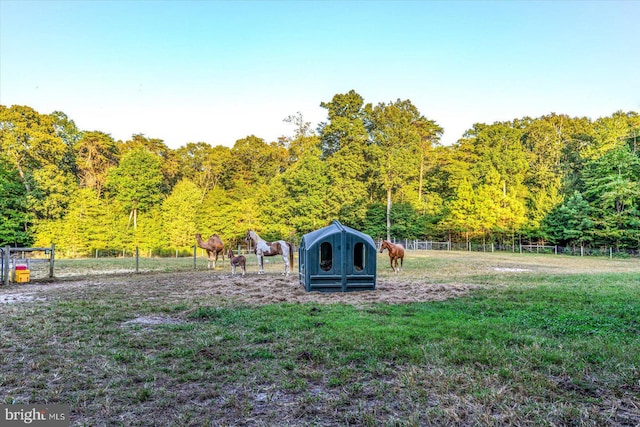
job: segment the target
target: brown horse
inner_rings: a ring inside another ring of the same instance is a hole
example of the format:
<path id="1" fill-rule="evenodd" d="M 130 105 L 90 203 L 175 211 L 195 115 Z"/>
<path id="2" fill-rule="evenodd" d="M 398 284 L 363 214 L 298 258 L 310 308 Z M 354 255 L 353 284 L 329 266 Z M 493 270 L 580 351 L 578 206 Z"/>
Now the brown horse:
<path id="1" fill-rule="evenodd" d="M 403 265 L 404 253 L 404 247 L 400 244 L 394 244 L 386 240 L 383 240 L 380 249 L 380 254 L 387 248 L 390 258 L 391 268 L 398 274 Z M 398 268 L 398 259 L 400 259 L 400 268 Z"/>
<path id="2" fill-rule="evenodd" d="M 245 240 L 247 242 L 252 242 L 254 247 L 254 252 L 257 257 L 259 268 L 258 274 L 264 274 L 263 261 L 263 256 L 268 256 L 281 255 L 284 263 L 284 275 L 289 277 L 290 270 L 293 266 L 294 256 L 293 247 L 290 243 L 283 240 L 272 242 L 267 242 L 251 229 L 246 233 Z"/>
<path id="3" fill-rule="evenodd" d="M 229 258 L 232 269 L 232 276 L 235 275 L 236 271 L 236 267 L 240 267 L 242 271 L 242 276 L 244 276 L 246 272 L 246 257 L 242 255 L 234 256 L 234 254 L 231 248 L 230 248 L 228 252 L 228 258 Z"/>
<path id="4" fill-rule="evenodd" d="M 224 262 L 224 245 L 223 243 L 217 234 L 213 234 L 206 242 L 203 242 L 201 234 L 197 233 L 195 236 L 199 247 L 206 250 L 208 262 L 207 267 L 209 269 L 211 268 L 210 265 L 213 260 L 214 271 L 217 267 L 218 254 L 222 253 L 222 259 Z"/>

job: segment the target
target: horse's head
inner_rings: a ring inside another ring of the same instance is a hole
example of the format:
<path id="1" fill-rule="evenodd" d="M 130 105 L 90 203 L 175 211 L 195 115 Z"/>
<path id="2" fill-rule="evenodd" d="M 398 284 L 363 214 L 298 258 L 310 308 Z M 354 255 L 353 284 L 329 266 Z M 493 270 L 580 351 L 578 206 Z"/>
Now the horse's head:
<path id="1" fill-rule="evenodd" d="M 252 239 L 252 234 L 251 230 L 248 230 L 245 236 L 245 242 L 249 243 L 250 242 L 254 239 Z"/>
<path id="2" fill-rule="evenodd" d="M 390 245 L 388 241 L 384 240 L 383 240 L 381 245 L 380 247 L 380 251 L 378 252 L 382 253 L 384 250 L 385 249 L 390 249 Z"/>

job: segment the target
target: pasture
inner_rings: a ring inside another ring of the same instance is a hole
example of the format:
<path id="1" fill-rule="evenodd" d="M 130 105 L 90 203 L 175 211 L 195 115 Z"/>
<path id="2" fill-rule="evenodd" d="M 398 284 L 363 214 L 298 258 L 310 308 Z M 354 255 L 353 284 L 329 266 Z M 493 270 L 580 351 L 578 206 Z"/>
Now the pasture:
<path id="1" fill-rule="evenodd" d="M 280 257 L 265 264 L 266 275 L 257 276 L 256 256 L 247 256 L 247 277 L 233 276 L 227 259 L 216 271 L 194 270 L 192 260 L 176 259 L 173 266 L 153 267 L 154 259 L 141 263 L 141 274 L 131 273 L 130 260 L 58 260 L 55 281 L 0 287 L 0 365 L 0 403 L 63 403 L 71 406 L 71 425 L 135 425 L 200 426 L 204 425 L 291 426 L 553 425 L 636 426 L 640 424 L 640 260 L 525 254 L 408 251 L 401 274 L 391 271 L 388 254 L 379 254 L 377 291 L 342 294 L 305 293 L 296 276 L 283 277 Z"/>

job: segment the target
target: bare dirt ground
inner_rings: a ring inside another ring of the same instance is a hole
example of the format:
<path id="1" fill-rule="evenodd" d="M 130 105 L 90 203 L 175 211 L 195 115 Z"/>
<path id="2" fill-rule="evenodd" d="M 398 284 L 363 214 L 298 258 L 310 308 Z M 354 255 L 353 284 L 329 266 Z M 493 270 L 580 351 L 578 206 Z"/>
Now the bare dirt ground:
<path id="1" fill-rule="evenodd" d="M 178 302 L 187 299 L 199 300 L 203 303 L 214 300 L 251 305 L 258 305 L 278 303 L 315 303 L 322 304 L 341 303 L 355 305 L 382 303 L 394 304 L 421 301 L 434 301 L 457 297 L 467 294 L 475 285 L 458 283 L 442 284 L 427 283 L 413 278 L 396 277 L 377 279 L 376 290 L 341 293 L 306 292 L 304 288 L 298 281 L 297 275 L 285 277 L 276 273 L 268 273 L 264 275 L 248 274 L 244 277 L 232 276 L 224 272 L 188 272 L 129 274 L 38 282 L 4 287 L 0 292 L 0 304 L 5 304 L 61 298 L 68 293 L 89 291 L 93 294 L 103 288 L 112 292 L 121 291 L 137 295 L 142 298 L 161 298 L 166 301 L 174 300 Z"/>

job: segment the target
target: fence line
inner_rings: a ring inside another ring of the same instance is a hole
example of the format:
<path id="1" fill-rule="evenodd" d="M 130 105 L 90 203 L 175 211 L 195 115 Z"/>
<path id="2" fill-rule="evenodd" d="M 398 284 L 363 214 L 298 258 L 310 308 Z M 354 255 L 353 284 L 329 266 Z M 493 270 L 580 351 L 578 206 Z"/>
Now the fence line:
<path id="1" fill-rule="evenodd" d="M 15 270 L 16 265 L 26 265 L 29 270 L 32 263 L 39 262 L 49 262 L 49 278 L 54 278 L 55 248 L 55 244 L 50 247 L 48 248 L 37 248 L 15 247 L 6 246 L 0 249 L 2 257 L 0 264 L 0 277 L 2 278 L 1 283 L 8 285 L 10 281 L 12 271 Z M 27 257 L 26 254 L 34 252 L 44 252 L 48 257 L 44 259 L 32 258 Z"/>
<path id="2" fill-rule="evenodd" d="M 611 258 L 615 256 L 632 257 L 640 257 L 640 250 L 621 250 L 610 247 L 600 248 L 591 248 L 583 246 L 569 247 L 545 245 L 520 244 L 502 245 L 491 243 L 484 244 L 458 243 L 447 241 L 431 241 L 412 239 L 395 239 L 391 242 L 403 244 L 408 251 L 454 251 L 489 252 L 533 253 L 559 255 L 590 256 L 605 256 Z M 0 284 L 8 285 L 16 265 L 24 264 L 28 266 L 32 263 L 49 263 L 48 278 L 54 278 L 55 252 L 55 244 L 48 248 L 22 248 L 0 247 Z M 115 250 L 102 252 L 117 254 L 116 258 L 126 258 L 133 259 L 134 263 L 127 271 L 139 273 L 140 269 L 140 250 L 136 248 L 132 251 Z M 175 257 L 184 260 L 186 269 L 197 269 L 198 258 L 202 259 L 206 254 L 204 250 L 198 251 L 198 246 L 193 246 L 191 253 L 183 252 L 183 256 Z M 254 253 L 251 249 L 239 244 L 235 249 L 235 254 L 249 255 Z M 43 251 L 47 257 L 43 259 L 30 257 L 26 254 L 37 251 Z M 142 259 L 165 258 L 173 258 L 173 256 L 165 257 L 146 257 L 142 255 Z M 382 240 L 377 240 L 378 248 Z M 131 253 L 130 258 L 124 255 Z M 192 258 L 192 264 L 188 258 Z"/>
<path id="3" fill-rule="evenodd" d="M 493 243 L 488 243 L 482 244 L 467 242 L 454 242 L 448 241 L 442 242 L 392 238 L 392 243 L 401 244 L 408 250 L 434 250 L 482 252 L 502 252 L 525 253 L 556 254 L 587 256 L 607 256 L 611 258 L 614 256 L 621 256 L 640 257 L 640 250 L 626 249 L 616 249 L 612 247 L 593 248 L 582 246 L 563 246 L 555 245 L 525 244 L 497 245 Z M 383 239 L 378 239 L 377 244 L 379 248 Z"/>

